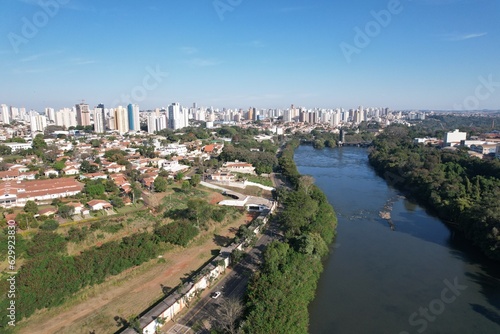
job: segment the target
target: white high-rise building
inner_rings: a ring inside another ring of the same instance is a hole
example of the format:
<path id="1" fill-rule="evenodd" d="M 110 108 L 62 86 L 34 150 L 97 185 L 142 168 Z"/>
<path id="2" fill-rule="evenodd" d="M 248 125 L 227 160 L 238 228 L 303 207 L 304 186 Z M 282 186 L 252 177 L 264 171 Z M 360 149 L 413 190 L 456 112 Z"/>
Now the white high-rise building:
<path id="1" fill-rule="evenodd" d="M 58 126 L 62 126 L 67 129 L 70 127 L 75 126 L 77 125 L 76 118 L 76 113 L 73 109 L 67 108 L 63 108 L 65 109 L 60 109 L 59 111 L 55 112 L 55 124 Z"/>
<path id="2" fill-rule="evenodd" d="M 10 124 L 10 120 L 9 109 L 7 105 L 5 104 L 1 104 L 3 105 L 0 105 L 1 112 L 0 113 L 3 124 Z"/>
<path id="3" fill-rule="evenodd" d="M 105 112 L 103 108 L 97 107 L 94 110 L 94 132 L 99 133 L 103 133 L 105 132 L 105 128 L 104 119 L 105 121 L 104 112 Z"/>
<path id="4" fill-rule="evenodd" d="M 168 126 L 168 122 L 167 115 L 165 114 L 161 114 L 156 120 L 156 125 L 157 131 L 160 131 L 167 128 Z"/>
<path id="5" fill-rule="evenodd" d="M 55 112 L 54 108 L 45 108 L 45 115 L 48 120 L 48 121 L 56 123 L 55 122 Z"/>
<path id="6" fill-rule="evenodd" d="M 179 103 L 172 103 L 168 108 L 168 120 L 169 128 L 176 130 L 179 129 L 183 128 L 188 126 L 189 122 L 189 113 L 187 108 L 182 108 Z"/>
<path id="7" fill-rule="evenodd" d="M 43 132 L 47 126 L 47 119 L 45 115 L 33 114 L 32 114 L 30 118 L 30 124 L 31 130 L 33 137 L 36 132 Z"/>
<path id="8" fill-rule="evenodd" d="M 156 113 L 148 113 L 147 118 L 147 123 L 148 133 L 149 133 L 153 134 L 156 130 L 157 132 L 156 122 L 157 118 Z"/>
<path id="9" fill-rule="evenodd" d="M 11 119 L 19 119 L 19 109 L 16 107 L 11 106 L 10 109 L 10 113 Z"/>

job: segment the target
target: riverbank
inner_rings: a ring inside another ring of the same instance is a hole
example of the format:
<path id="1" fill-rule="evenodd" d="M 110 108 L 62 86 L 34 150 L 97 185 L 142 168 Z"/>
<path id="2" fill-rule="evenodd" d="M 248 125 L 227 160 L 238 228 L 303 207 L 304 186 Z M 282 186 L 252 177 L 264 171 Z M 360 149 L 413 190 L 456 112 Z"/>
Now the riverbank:
<path id="1" fill-rule="evenodd" d="M 247 313 L 245 323 L 245 332 L 250 333 L 307 333 L 309 325 L 308 306 L 315 296 L 318 281 L 323 270 L 323 261 L 328 253 L 329 246 L 334 239 L 337 220 L 333 208 L 319 188 L 315 186 L 312 178 L 300 175 L 294 162 L 294 152 L 298 145 L 298 141 L 293 141 L 288 143 L 282 152 L 279 161 L 282 174 L 292 183 L 292 190 L 278 190 L 277 195 L 281 208 L 276 218 L 279 222 L 285 236 L 285 242 L 276 241 L 270 244 L 264 252 L 264 260 L 261 270 L 252 277 L 247 293 Z"/>
<path id="2" fill-rule="evenodd" d="M 494 334 L 498 332 L 500 309 L 500 270 L 497 264 L 489 260 L 440 220 L 412 201 L 398 196 L 399 192 L 378 176 L 368 162 L 368 149 L 349 147 L 317 150 L 309 146 L 301 146 L 295 152 L 295 162 L 301 175 L 311 175 L 335 209 L 339 221 L 335 241 L 330 247 L 331 251 L 324 262 L 324 269 L 318 282 L 315 297 L 309 307 L 309 334 L 338 333 L 416 333 L 426 324 L 426 333 L 473 333 Z M 434 309 L 439 303 L 442 291 L 447 287 L 446 282 L 455 283 L 465 289 L 442 309 Z M 379 214 L 390 201 L 392 203 L 391 218 L 397 228 L 393 231 Z M 420 307 L 430 310 L 429 304 L 439 315 L 429 311 L 432 321 L 426 320 L 419 312 Z"/>
<path id="3" fill-rule="evenodd" d="M 485 161 L 470 157 L 465 153 L 444 150 L 437 148 L 413 144 L 411 136 L 395 129 L 390 129 L 374 141 L 374 146 L 369 155 L 369 162 L 378 173 L 393 186 L 404 193 L 416 199 L 419 203 L 438 215 L 440 219 L 459 230 L 489 258 L 500 261 L 500 233 L 499 229 L 500 215 L 500 161 Z"/>

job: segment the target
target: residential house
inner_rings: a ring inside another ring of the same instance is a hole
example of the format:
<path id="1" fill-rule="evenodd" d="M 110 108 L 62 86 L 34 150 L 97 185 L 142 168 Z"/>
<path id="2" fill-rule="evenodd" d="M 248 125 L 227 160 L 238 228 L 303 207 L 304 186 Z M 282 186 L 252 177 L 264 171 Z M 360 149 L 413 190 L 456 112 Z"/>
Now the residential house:
<path id="1" fill-rule="evenodd" d="M 112 209 L 112 205 L 108 202 L 104 200 L 92 200 L 88 202 L 87 203 L 91 210 L 95 211 L 102 210 L 102 209 L 107 210 Z"/>
<path id="2" fill-rule="evenodd" d="M 255 174 L 255 167 L 251 164 L 243 162 L 239 162 L 237 159 L 235 162 L 227 162 L 223 164 L 223 168 L 224 168 L 231 172 L 245 173 L 248 174 Z"/>

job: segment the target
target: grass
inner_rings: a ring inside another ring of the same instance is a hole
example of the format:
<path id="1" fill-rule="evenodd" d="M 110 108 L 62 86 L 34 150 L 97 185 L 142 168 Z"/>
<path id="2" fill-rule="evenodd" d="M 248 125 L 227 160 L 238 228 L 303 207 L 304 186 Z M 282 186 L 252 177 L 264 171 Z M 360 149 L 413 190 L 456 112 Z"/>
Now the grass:
<path id="1" fill-rule="evenodd" d="M 271 179 L 267 177 L 259 176 L 261 175 L 244 174 L 236 173 L 237 175 L 242 177 L 246 179 L 251 182 L 258 183 L 264 185 L 264 186 L 273 187 L 273 184 Z"/>

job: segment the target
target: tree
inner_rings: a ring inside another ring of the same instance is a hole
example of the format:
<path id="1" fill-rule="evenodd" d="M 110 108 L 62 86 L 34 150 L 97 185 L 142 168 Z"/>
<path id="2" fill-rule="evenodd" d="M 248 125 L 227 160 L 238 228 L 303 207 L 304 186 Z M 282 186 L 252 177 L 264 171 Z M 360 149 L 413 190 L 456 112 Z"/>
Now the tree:
<path id="1" fill-rule="evenodd" d="M 38 206 L 34 201 L 30 200 L 28 201 L 27 201 L 23 209 L 26 213 L 30 213 L 34 215 L 38 213 Z"/>
<path id="2" fill-rule="evenodd" d="M 65 219 L 69 219 L 74 213 L 75 208 L 73 206 L 65 205 L 61 205 L 63 206 L 59 207 L 58 212 L 59 216 Z"/>
<path id="3" fill-rule="evenodd" d="M 182 180 L 184 178 L 184 174 L 182 172 L 178 172 L 175 177 L 175 180 L 178 181 Z"/>
<path id="4" fill-rule="evenodd" d="M 203 225 L 207 222 L 211 215 L 212 211 L 212 206 L 204 200 L 198 198 L 194 198 L 187 201 L 187 218 L 192 221 L 196 221 L 197 226 Z"/>
<path id="5" fill-rule="evenodd" d="M 34 150 L 43 150 L 47 148 L 47 144 L 44 140 L 44 138 L 42 134 L 37 134 L 35 138 L 33 139 L 32 146 Z"/>
<path id="6" fill-rule="evenodd" d="M 88 173 L 93 173 L 97 172 L 99 167 L 95 165 L 90 163 L 88 160 L 83 160 L 80 166 L 80 171 L 85 174 Z"/>
<path id="7" fill-rule="evenodd" d="M 222 299 L 217 309 L 217 323 L 221 330 L 230 334 L 234 334 L 238 333 L 238 323 L 240 319 L 243 314 L 244 308 L 243 304 L 240 299 L 232 297 Z"/>
<path id="8" fill-rule="evenodd" d="M 137 182 L 132 182 L 130 186 L 131 186 L 131 190 L 130 194 L 132 197 L 132 203 L 136 203 L 136 200 L 141 196 L 142 192 L 140 184 Z"/>
<path id="9" fill-rule="evenodd" d="M 50 219 L 41 224 L 39 228 L 45 231 L 52 231 L 56 230 L 59 226 L 59 224 L 56 220 Z"/>
<path id="10" fill-rule="evenodd" d="M 8 146 L 4 145 L 0 145 L 0 156 L 2 156 L 11 155 L 12 153 L 12 149 Z"/>
<path id="11" fill-rule="evenodd" d="M 315 181 L 313 177 L 309 175 L 303 175 L 305 176 L 301 176 L 299 180 L 299 187 L 303 188 L 306 194 L 310 194 L 309 193 Z"/>
<path id="12" fill-rule="evenodd" d="M 53 168 L 59 172 L 65 168 L 65 162 L 61 160 L 62 161 L 56 161 L 52 166 Z"/>
<path id="13" fill-rule="evenodd" d="M 117 196 L 113 196 L 110 200 L 112 205 L 117 208 L 120 208 L 124 206 L 125 205 L 123 199 L 121 197 Z"/>
<path id="14" fill-rule="evenodd" d="M 154 191 L 157 192 L 165 192 L 167 189 L 167 183 L 166 179 L 160 176 L 158 176 L 154 181 L 153 185 L 154 187 Z"/>
<path id="15" fill-rule="evenodd" d="M 193 174 L 189 182 L 192 187 L 196 187 L 201 181 L 201 176 L 198 174 Z"/>

